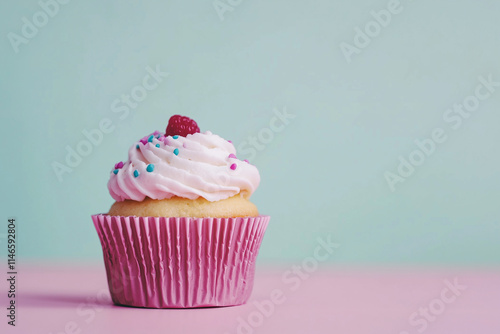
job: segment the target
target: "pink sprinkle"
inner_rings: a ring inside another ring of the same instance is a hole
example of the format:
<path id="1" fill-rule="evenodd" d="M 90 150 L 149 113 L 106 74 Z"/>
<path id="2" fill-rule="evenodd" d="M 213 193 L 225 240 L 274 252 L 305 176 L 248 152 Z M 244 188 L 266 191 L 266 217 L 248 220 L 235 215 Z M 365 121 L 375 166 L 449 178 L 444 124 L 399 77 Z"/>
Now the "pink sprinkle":
<path id="1" fill-rule="evenodd" d="M 246 159 L 245 158 L 244 162 L 248 163 L 250 162 Z"/>
<path id="2" fill-rule="evenodd" d="M 231 170 L 236 170 L 237 166 L 237 164 L 232 164 L 230 167 Z"/>
<path id="3" fill-rule="evenodd" d="M 232 158 L 236 159 L 237 158 L 235 154 L 230 154 L 228 158 Z"/>
<path id="4" fill-rule="evenodd" d="M 120 162 L 115 164 L 115 169 L 119 169 L 123 168 L 124 164 L 124 163 L 120 161 Z"/>
<path id="5" fill-rule="evenodd" d="M 230 140 L 227 141 L 230 143 L 232 143 L 232 141 Z"/>
<path id="6" fill-rule="evenodd" d="M 169 142 L 168 137 L 165 137 L 164 142 L 164 144 L 168 146 L 169 144 Z"/>
<path id="7" fill-rule="evenodd" d="M 186 148 L 187 148 L 187 147 L 186 143 L 183 143 L 183 147 Z"/>
<path id="8" fill-rule="evenodd" d="M 155 136 L 161 133 L 157 130 L 155 131 L 154 131 L 153 135 Z"/>
<path id="9" fill-rule="evenodd" d="M 144 145 L 146 145 L 148 141 L 148 139 L 146 136 L 145 138 L 143 138 L 139 141 Z"/>

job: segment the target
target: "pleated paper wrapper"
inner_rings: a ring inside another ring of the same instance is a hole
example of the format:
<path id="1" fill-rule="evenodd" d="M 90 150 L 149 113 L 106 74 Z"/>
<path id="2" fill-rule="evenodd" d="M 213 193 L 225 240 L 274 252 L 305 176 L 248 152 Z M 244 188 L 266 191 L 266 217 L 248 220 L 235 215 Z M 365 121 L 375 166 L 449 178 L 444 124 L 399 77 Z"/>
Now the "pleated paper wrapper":
<path id="1" fill-rule="evenodd" d="M 101 242 L 110 293 L 115 304 L 139 307 L 156 308 L 185 308 L 243 305 L 250 297 L 253 287 L 256 259 L 270 216 L 264 216 L 241 218 L 200 218 L 130 217 L 112 216 L 102 214 L 91 216 Z"/>

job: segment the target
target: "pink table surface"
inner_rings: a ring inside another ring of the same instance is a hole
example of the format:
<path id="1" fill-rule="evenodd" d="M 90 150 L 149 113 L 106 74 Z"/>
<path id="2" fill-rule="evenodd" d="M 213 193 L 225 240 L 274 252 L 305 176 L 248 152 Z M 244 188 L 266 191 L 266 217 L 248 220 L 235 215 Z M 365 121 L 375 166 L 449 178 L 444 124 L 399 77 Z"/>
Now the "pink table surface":
<path id="1" fill-rule="evenodd" d="M 218 333 L 222 334 L 245 333 L 357 333 L 410 334 L 414 333 L 467 334 L 500 334 L 500 270 L 486 269 L 395 269 L 377 267 L 361 268 L 323 267 L 301 278 L 290 273 L 285 274 L 288 280 L 283 280 L 283 276 L 291 266 L 274 267 L 259 265 L 257 270 L 254 291 L 248 304 L 235 307 L 181 310 L 167 309 L 160 310 L 123 307 L 113 305 L 109 300 L 103 264 L 81 266 L 69 265 L 39 265 L 19 266 L 16 327 L 7 326 L 7 317 L 2 314 L 1 333 L 173 333 Z M 2 313 L 7 314 L 6 280 L 2 280 L 1 290 Z M 270 302 L 272 293 L 282 292 L 279 304 Z M 461 287 L 454 292 L 448 286 L 455 283 Z M 256 301 L 267 307 L 262 311 L 255 305 Z"/>

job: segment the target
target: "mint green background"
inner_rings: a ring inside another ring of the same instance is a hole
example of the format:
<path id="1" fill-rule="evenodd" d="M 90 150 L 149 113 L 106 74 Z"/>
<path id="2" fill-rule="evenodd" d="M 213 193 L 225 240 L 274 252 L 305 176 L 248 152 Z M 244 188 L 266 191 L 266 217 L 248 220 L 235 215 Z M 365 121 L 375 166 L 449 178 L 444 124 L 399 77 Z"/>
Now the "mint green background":
<path id="1" fill-rule="evenodd" d="M 349 264 L 376 264 L 381 263 L 495 265 L 500 264 L 500 188 L 498 143 L 500 138 L 500 90 L 487 100 L 455 132 L 441 119 L 445 110 L 474 92 L 480 74 L 500 80 L 499 1 L 401 1 L 403 9 L 349 65 L 339 49 L 340 42 L 353 42 L 355 26 L 362 26 L 371 20 L 370 11 L 386 8 L 387 1 L 244 1 L 221 22 L 210 1 L 93 1 L 71 1 L 16 54 L 7 40 L 8 32 L 20 33 L 23 16 L 31 17 L 40 7 L 36 1 L 3 1 L 0 5 L 1 63 L 0 95 L 2 147 L 2 217 L 16 216 L 20 226 L 20 257 L 29 260 L 46 258 L 100 261 L 102 253 L 89 215 L 106 211 L 113 202 L 106 189 L 107 175 L 115 162 L 126 159 L 127 148 L 135 140 L 155 130 L 164 130 L 171 114 L 180 113 L 196 119 L 203 130 L 210 130 L 239 144 L 268 125 L 275 108 L 286 109 L 296 117 L 253 161 L 261 170 L 262 182 L 253 199 L 262 213 L 273 216 L 259 258 L 263 261 L 299 261 L 312 254 L 318 236 L 330 235 L 342 245 L 331 261 Z M 383 176 L 386 170 L 396 171 L 399 156 L 408 156 L 415 148 L 413 140 L 427 138 L 435 127 L 443 127 L 449 136 L 410 178 L 391 192 Z M 111 118 L 117 128 L 60 183 L 51 168 L 52 161 L 64 161 L 66 144 L 73 147 L 84 138 L 80 131 L 97 127 L 101 118 Z M 112 101 L 143 81 L 146 67 L 158 64 L 171 75 L 123 121 L 109 109 Z"/>

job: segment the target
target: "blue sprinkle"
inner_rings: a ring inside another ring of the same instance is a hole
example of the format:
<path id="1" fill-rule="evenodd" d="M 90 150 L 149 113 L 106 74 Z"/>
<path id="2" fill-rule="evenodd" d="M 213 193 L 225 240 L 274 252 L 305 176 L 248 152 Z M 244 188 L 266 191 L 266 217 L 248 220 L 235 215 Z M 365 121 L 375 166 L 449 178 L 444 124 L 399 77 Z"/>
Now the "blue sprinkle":
<path id="1" fill-rule="evenodd" d="M 179 137 L 179 135 L 175 135 L 171 138 L 176 139 L 180 138 Z"/>
<path id="2" fill-rule="evenodd" d="M 115 175 L 119 172 L 118 168 L 117 170 L 116 168 L 113 172 Z"/>
<path id="3" fill-rule="evenodd" d="M 135 178 L 136 176 L 136 179 L 139 175 L 139 174 L 138 170 L 135 170 L 133 174 Z"/>
<path id="4" fill-rule="evenodd" d="M 153 164 L 149 164 L 146 169 L 148 173 L 149 172 L 153 172 L 154 169 L 154 165 Z"/>
<path id="5" fill-rule="evenodd" d="M 137 143 L 136 148 L 137 149 L 139 149 L 139 145 Z"/>
<path id="6" fill-rule="evenodd" d="M 173 153 L 177 156 L 179 153 L 179 149 L 175 148 L 177 149 L 174 149 Z"/>
<path id="7" fill-rule="evenodd" d="M 148 142 L 152 142 L 154 137 L 154 135 L 152 135 L 148 138 Z"/>
<path id="8" fill-rule="evenodd" d="M 154 145 L 158 148 L 160 147 L 160 144 L 158 144 Z"/>

